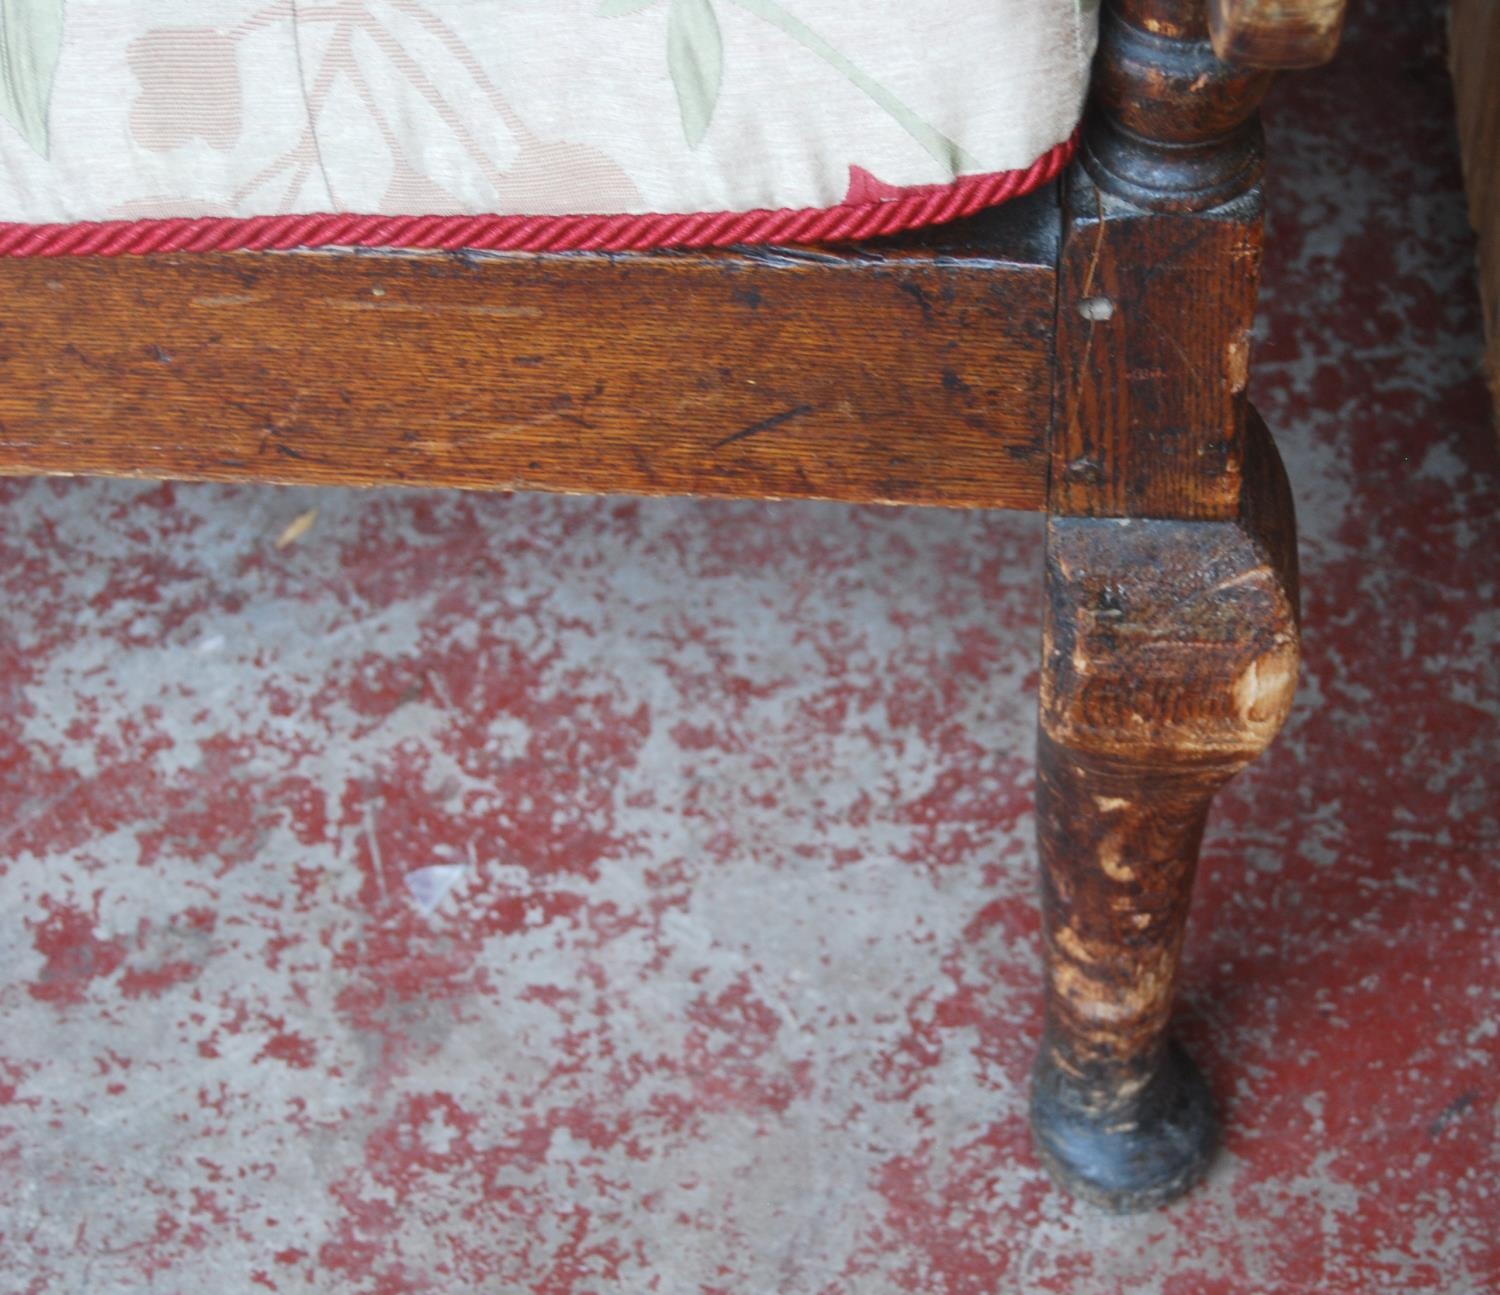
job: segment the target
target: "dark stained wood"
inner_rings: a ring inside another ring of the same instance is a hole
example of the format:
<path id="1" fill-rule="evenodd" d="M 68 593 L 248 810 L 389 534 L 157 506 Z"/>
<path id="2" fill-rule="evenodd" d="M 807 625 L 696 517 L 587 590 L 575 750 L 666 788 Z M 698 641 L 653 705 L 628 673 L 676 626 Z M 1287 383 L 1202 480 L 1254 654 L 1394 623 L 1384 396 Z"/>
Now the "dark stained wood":
<path id="1" fill-rule="evenodd" d="M 1267 74 L 1238 72 L 1219 62 L 1209 45 L 1203 0 L 1108 0 L 1082 162 L 1067 178 L 1058 290 L 1058 364 L 1049 509 L 1061 515 L 1228 519 L 1239 513 L 1244 406 L 1263 229 L 1260 135 L 1255 111 Z"/>
<path id="2" fill-rule="evenodd" d="M 1242 433 L 1262 239 L 1262 209 L 1258 190 L 1210 213 L 1190 216 L 1146 212 L 1099 191 L 1089 176 L 1076 171 L 1070 176 L 1059 278 L 1057 391 L 1050 509 L 1062 515 L 1229 519 L 1239 511 Z"/>
<path id="3" fill-rule="evenodd" d="M 1263 170 L 1263 142 L 1256 109 L 1270 82 L 1270 72 L 1228 66 L 1219 60 L 1210 44 L 1204 0 L 1106 0 L 1101 16 L 1100 49 L 1095 68 L 1092 105 L 1084 140 L 1084 159 L 1099 188 L 1147 210 L 1198 211 L 1220 205 L 1253 188 Z"/>
<path id="4" fill-rule="evenodd" d="M 1290 709 L 1299 660 L 1295 547 L 1290 493 L 1272 443 L 1258 419 L 1251 419 L 1241 515 L 1219 522 L 1058 518 L 1049 520 L 1037 812 L 1042 861 L 1047 1017 L 1032 1106 L 1037 1145 L 1053 1173 L 1073 1191 L 1110 1209 L 1143 1209 L 1180 1195 L 1202 1172 L 1213 1146 L 1213 1115 L 1202 1083 L 1186 1058 L 1169 1047 L 1167 1031 L 1193 876 L 1210 799 L 1222 784 L 1268 746 Z"/>
<path id="5" fill-rule="evenodd" d="M 1478 237 L 1479 287 L 1488 344 L 1486 370 L 1497 413 L 1500 417 L 1500 74 L 1500 5 L 1493 0 L 1455 0 L 1451 3 L 1449 57 L 1454 83 L 1458 132 L 1464 166 L 1470 221 Z"/>
<path id="6" fill-rule="evenodd" d="M 585 492 L 805 498 L 1033 509 L 1045 506 L 1058 210 L 1052 191 L 947 230 L 845 250 L 749 250 L 621 255 L 476 256 L 321 253 L 0 261 L 0 471 L 314 484 L 397 484 Z"/>
<path id="7" fill-rule="evenodd" d="M 1256 110 L 1270 74 L 1227 67 L 1211 49 L 1204 0 L 1108 0 L 1082 159 L 1066 182 L 1058 290 L 1058 362 L 1049 503 L 1046 616 L 1037 795 L 1048 991 L 1045 1035 L 1033 1082 L 1032 1123 L 1039 1155 L 1064 1187 L 1111 1210 L 1151 1209 L 1184 1192 L 1202 1173 L 1212 1153 L 1216 1126 L 1208 1090 L 1190 1060 L 1169 1041 L 1168 1028 L 1193 879 L 1208 809 L 1217 789 L 1268 745 L 1291 704 L 1299 658 L 1295 551 L 1290 494 L 1272 443 L 1245 400 L 1262 243 L 1261 138 Z"/>
<path id="8" fill-rule="evenodd" d="M 1297 69 L 1318 66 L 1333 58 L 1341 37 L 1347 0 L 1209 0 L 1212 40 L 1220 59 L 1240 66 L 1271 69 Z"/>

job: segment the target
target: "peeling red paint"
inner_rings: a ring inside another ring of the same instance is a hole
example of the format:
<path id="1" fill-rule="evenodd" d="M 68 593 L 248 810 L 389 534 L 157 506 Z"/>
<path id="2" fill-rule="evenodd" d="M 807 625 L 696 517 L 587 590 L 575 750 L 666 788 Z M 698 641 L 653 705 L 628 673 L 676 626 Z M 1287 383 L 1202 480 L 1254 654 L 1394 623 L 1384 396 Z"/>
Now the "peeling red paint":
<path id="1" fill-rule="evenodd" d="M 43 896 L 41 903 L 48 916 L 39 921 L 27 920 L 35 949 L 45 960 L 45 965 L 28 990 L 34 998 L 58 1004 L 79 1004 L 86 999 L 91 981 L 111 976 L 126 958 L 126 942 L 123 937 L 98 938 L 100 891 L 94 891 L 90 911 Z"/>
<path id="2" fill-rule="evenodd" d="M 274 1034 L 264 1045 L 256 1059 L 270 1058 L 280 1061 L 296 1069 L 310 1069 L 315 1063 L 317 1054 L 316 1041 L 295 1032 L 282 1030 Z"/>

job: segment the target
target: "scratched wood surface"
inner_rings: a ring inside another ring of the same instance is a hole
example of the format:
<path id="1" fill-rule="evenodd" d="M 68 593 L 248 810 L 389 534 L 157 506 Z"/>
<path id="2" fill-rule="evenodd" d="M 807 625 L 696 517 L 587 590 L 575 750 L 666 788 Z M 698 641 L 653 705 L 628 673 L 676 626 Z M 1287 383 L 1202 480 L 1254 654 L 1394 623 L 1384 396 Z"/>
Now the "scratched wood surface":
<path id="1" fill-rule="evenodd" d="M 1054 519 L 1049 520 L 1037 801 L 1048 991 L 1046 1023 L 1033 1116 L 1040 1151 L 1055 1174 L 1077 1192 L 1109 1209 L 1138 1209 L 1171 1200 L 1202 1174 L 1215 1141 L 1212 1111 L 1196 1070 L 1169 1046 L 1169 1022 L 1200 844 L 1212 798 L 1222 784 L 1265 750 L 1290 712 L 1299 664 L 1298 585 L 1292 500 L 1284 471 L 1264 425 L 1252 414 L 1247 423 L 1245 474 L 1239 516 L 1225 521 Z"/>
<path id="2" fill-rule="evenodd" d="M 672 254 L 519 256 L 243 254 L 0 263 L 0 473 L 103 475 L 313 484 L 389 484 L 585 492 L 805 498 L 1034 509 L 1044 506 L 1055 286 L 1056 195 L 1049 193 L 951 230 L 838 252 L 753 250 Z"/>
<path id="3" fill-rule="evenodd" d="M 1059 271 L 1057 394 L 1053 441 L 1037 788 L 1048 1014 L 1031 1097 L 1038 1155 L 1066 1188 L 1110 1210 L 1152 1209 L 1185 1191 L 1204 1174 L 1216 1143 L 1215 1115 L 1202 1075 L 1168 1035 L 1174 989 L 1203 829 L 1215 791 L 1269 744 L 1290 709 L 1298 663 L 1296 560 L 1290 493 L 1270 438 L 1245 401 L 1262 234 L 1262 141 L 1255 113 L 1269 74 L 1227 66 L 1213 52 L 1204 0 L 1107 0 L 1082 163 L 1067 180 Z"/>
<path id="4" fill-rule="evenodd" d="M 1263 236 L 1263 143 L 1256 112 L 1270 75 L 1228 67 L 1212 51 L 1204 0 L 1111 0 L 1103 9 L 1092 115 L 1083 141 L 1083 165 L 1067 178 L 1059 274 L 1056 415 L 1050 510 L 1065 515 L 1225 519 L 1239 514 L 1246 390 Z"/>
<path id="5" fill-rule="evenodd" d="M 1211 213 L 1189 216 L 1147 213 L 1100 193 L 1087 176 L 1075 175 L 1070 186 L 1058 305 L 1058 420 L 1054 432 L 1053 511 L 1074 515 L 1209 518 L 1234 517 L 1239 506 L 1245 392 L 1249 375 L 1252 321 L 1261 260 L 1261 201 L 1258 194 L 1245 195 Z"/>

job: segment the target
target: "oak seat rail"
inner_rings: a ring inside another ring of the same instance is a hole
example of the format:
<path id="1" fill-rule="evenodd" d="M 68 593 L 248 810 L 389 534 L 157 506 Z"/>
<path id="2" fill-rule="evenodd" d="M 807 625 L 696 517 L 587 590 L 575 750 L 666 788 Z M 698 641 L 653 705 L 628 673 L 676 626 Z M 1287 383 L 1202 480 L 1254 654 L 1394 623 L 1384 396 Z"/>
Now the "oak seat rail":
<path id="1" fill-rule="evenodd" d="M 296 484 L 400 485 L 834 500 L 1037 510 L 1045 507 L 1059 213 L 1050 189 L 949 227 L 848 247 L 600 254 L 248 253 L 0 261 L 0 473 L 83 474 Z"/>

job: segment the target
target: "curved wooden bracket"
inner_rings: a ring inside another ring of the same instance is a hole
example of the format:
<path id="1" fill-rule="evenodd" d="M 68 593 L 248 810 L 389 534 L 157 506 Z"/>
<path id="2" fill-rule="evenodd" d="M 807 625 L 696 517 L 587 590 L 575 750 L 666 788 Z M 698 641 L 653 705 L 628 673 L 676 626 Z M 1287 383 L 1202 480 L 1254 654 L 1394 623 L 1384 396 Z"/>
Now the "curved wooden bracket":
<path id="1" fill-rule="evenodd" d="M 1286 70 L 1318 66 L 1330 60 L 1336 52 L 1345 18 L 1346 0 L 1210 0 L 1210 36 L 1218 57 L 1227 63 L 1247 68 Z"/>

